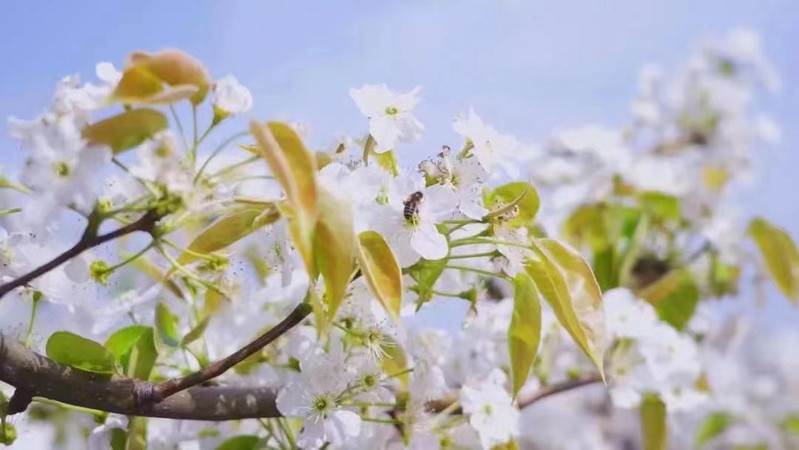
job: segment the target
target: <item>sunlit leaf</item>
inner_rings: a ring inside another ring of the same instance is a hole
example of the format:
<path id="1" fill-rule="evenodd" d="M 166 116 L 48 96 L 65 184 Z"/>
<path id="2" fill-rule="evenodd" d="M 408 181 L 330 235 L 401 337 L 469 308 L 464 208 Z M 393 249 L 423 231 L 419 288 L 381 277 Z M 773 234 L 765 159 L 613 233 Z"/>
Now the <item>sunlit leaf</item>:
<path id="1" fill-rule="evenodd" d="M 184 347 L 195 341 L 201 337 L 205 331 L 208 325 L 210 320 L 210 316 L 206 316 L 198 322 L 183 338 L 181 342 L 181 346 Z"/>
<path id="2" fill-rule="evenodd" d="M 557 319 L 594 364 L 604 378 L 604 371 L 602 361 L 605 345 L 604 316 L 602 306 L 602 294 L 588 263 L 576 251 L 557 241 L 548 239 L 542 239 L 532 246 L 537 256 L 528 260 L 527 271 L 533 279 L 538 290 L 552 307 Z"/>
<path id="3" fill-rule="evenodd" d="M 201 103 L 206 96 L 211 85 L 211 80 L 207 70 L 201 63 L 189 55 L 179 50 L 171 49 L 166 49 L 153 54 L 142 52 L 135 52 L 129 56 L 129 63 L 147 71 L 168 85 L 174 87 L 189 85 L 196 88 L 197 92 L 190 98 L 195 105 Z"/>
<path id="4" fill-rule="evenodd" d="M 513 278 L 514 294 L 514 305 L 512 318 L 508 331 L 508 342 L 511 367 L 512 388 L 512 394 L 514 398 L 525 383 L 528 377 L 537 353 L 541 335 L 541 308 L 539 295 L 532 280 L 527 274 L 522 272 Z"/>
<path id="5" fill-rule="evenodd" d="M 165 115 L 159 111 L 147 108 L 141 108 L 127 111 L 87 126 L 82 131 L 82 136 L 92 145 L 102 145 L 109 146 L 116 154 L 140 144 L 168 126 L 168 121 Z"/>
<path id="6" fill-rule="evenodd" d="M 684 270 L 678 270 L 675 276 L 677 283 L 664 299 L 657 303 L 656 309 L 661 319 L 675 327 L 677 329 L 682 330 L 692 318 L 700 298 L 700 291 L 690 271 L 686 269 Z"/>
<path id="7" fill-rule="evenodd" d="M 352 273 L 356 254 L 356 240 L 353 228 L 352 208 L 350 204 L 336 197 L 323 189 L 319 189 L 320 210 L 316 229 L 314 246 L 317 266 L 324 278 L 325 290 L 325 301 L 327 305 L 328 321 L 333 319 L 346 293 Z"/>
<path id="8" fill-rule="evenodd" d="M 155 335 L 154 331 L 151 327 L 147 327 L 132 348 L 130 354 L 128 367 L 125 373 L 130 377 L 145 380 L 149 380 L 151 374 L 158 356 L 157 349 L 155 345 Z"/>
<path id="9" fill-rule="evenodd" d="M 535 188 L 527 182 L 512 182 L 498 187 L 486 195 L 485 202 L 486 207 L 492 210 L 502 211 L 506 207 L 510 206 L 509 210 L 518 207 L 518 212 L 509 223 L 512 226 L 523 226 L 530 225 L 537 213 L 540 205 L 539 197 Z M 502 212 L 493 211 L 489 216 L 498 214 L 502 214 Z"/>
<path id="10" fill-rule="evenodd" d="M 379 300 L 386 310 L 395 317 L 399 317 L 402 297 L 402 273 L 396 258 L 382 235 L 374 231 L 364 231 L 358 235 L 358 258 L 360 269 L 367 281 L 373 295 Z"/>
<path id="11" fill-rule="evenodd" d="M 312 250 L 313 236 L 318 216 L 318 207 L 315 160 L 312 154 L 306 149 L 297 133 L 288 125 L 277 122 L 262 124 L 251 122 L 250 130 L 256 140 L 259 151 L 270 167 L 272 173 L 281 185 L 287 196 L 289 205 L 284 210 L 290 221 L 289 229 L 309 273 L 315 274 L 314 260 Z"/>
<path id="12" fill-rule="evenodd" d="M 729 414 L 722 412 L 716 412 L 708 415 L 699 426 L 696 439 L 696 447 L 700 448 L 705 444 L 723 432 L 734 422 L 734 418 Z"/>
<path id="13" fill-rule="evenodd" d="M 110 374 L 114 372 L 115 364 L 114 354 L 102 345 L 94 341 L 66 331 L 60 331 L 52 334 L 47 341 L 46 348 L 47 356 L 57 362 L 86 371 L 98 373 Z"/>
<path id="14" fill-rule="evenodd" d="M 799 254 L 795 243 L 786 232 L 763 219 L 759 218 L 750 221 L 749 232 L 757 244 L 764 259 L 765 264 L 775 283 L 786 296 L 795 302 L 799 300 Z"/>
<path id="15" fill-rule="evenodd" d="M 181 339 L 178 335 L 178 317 L 170 311 L 169 307 L 164 302 L 159 302 L 156 307 L 155 318 L 156 331 L 160 342 L 171 347 L 179 347 Z"/>
<path id="16" fill-rule="evenodd" d="M 280 216 L 276 207 L 253 205 L 243 209 L 234 211 L 220 218 L 212 223 L 195 237 L 186 249 L 192 252 L 202 254 L 207 254 L 224 249 L 262 227 L 275 222 Z M 179 264 L 185 264 L 195 260 L 196 256 L 188 252 L 183 252 L 178 259 Z"/>
<path id="17" fill-rule="evenodd" d="M 116 359 L 122 366 L 125 371 L 127 371 L 130 353 L 142 334 L 146 331 L 152 328 L 142 325 L 133 325 L 118 330 L 111 335 L 105 343 L 105 347 L 113 353 Z"/>
<path id="18" fill-rule="evenodd" d="M 651 395 L 647 395 L 642 402 L 640 409 L 640 417 L 642 434 L 643 450 L 665 450 L 667 447 L 667 440 L 668 434 L 667 430 L 665 405 L 657 396 Z"/>

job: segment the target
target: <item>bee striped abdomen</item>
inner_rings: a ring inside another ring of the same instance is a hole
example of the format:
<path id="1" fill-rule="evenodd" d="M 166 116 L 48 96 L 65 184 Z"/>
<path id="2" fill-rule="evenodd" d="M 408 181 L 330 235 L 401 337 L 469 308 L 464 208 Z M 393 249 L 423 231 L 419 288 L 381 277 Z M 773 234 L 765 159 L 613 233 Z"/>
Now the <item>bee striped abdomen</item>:
<path id="1" fill-rule="evenodd" d="M 411 194 L 404 202 L 404 206 L 403 215 L 406 220 L 411 220 L 418 215 L 419 207 L 423 200 L 423 192 L 418 191 Z"/>

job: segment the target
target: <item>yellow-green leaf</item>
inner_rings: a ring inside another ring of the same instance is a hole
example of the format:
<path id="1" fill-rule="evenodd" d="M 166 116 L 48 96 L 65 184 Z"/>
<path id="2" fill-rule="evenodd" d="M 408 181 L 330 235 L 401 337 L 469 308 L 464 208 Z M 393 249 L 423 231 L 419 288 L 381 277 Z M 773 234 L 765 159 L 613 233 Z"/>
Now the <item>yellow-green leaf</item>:
<path id="1" fill-rule="evenodd" d="M 180 339 L 178 336 L 178 318 L 168 307 L 165 303 L 159 302 L 156 307 L 155 316 L 155 326 L 159 341 L 171 347 L 176 347 L 180 345 Z"/>
<path id="2" fill-rule="evenodd" d="M 183 338 L 181 342 L 181 346 L 184 347 L 198 339 L 202 336 L 206 329 L 209 323 L 211 316 L 207 315 L 200 320 Z"/>
<path id="3" fill-rule="evenodd" d="M 538 258 L 528 260 L 527 271 L 533 279 L 538 290 L 551 305 L 558 321 L 569 333 L 577 344 L 595 365 L 604 378 L 604 371 L 602 362 L 605 344 L 604 316 L 602 306 L 602 294 L 589 265 L 577 251 L 557 241 L 545 238 L 533 243 L 532 248 Z"/>
<path id="4" fill-rule="evenodd" d="M 363 231 L 358 236 L 358 258 L 360 269 L 367 281 L 372 293 L 381 303 L 386 310 L 395 317 L 399 317 L 402 295 L 402 273 L 396 258 L 382 235 L 374 231 Z"/>
<path id="5" fill-rule="evenodd" d="M 290 208 L 284 208 L 291 220 L 290 230 L 296 246 L 305 263 L 309 273 L 314 274 L 312 244 L 318 213 L 318 207 L 315 158 L 305 147 L 296 132 L 288 125 L 277 122 L 262 124 L 252 122 L 250 128 L 262 156 L 267 162 L 273 174 L 285 191 Z"/>
<path id="6" fill-rule="evenodd" d="M 118 153 L 136 146 L 140 144 L 168 126 L 168 121 L 165 115 L 157 110 L 146 108 L 129 110 L 85 127 L 82 131 L 82 136 L 92 145 L 105 145 L 110 146 L 114 153 Z"/>
<path id="7" fill-rule="evenodd" d="M 126 373 L 129 363 L 130 353 L 144 332 L 152 328 L 142 325 L 133 325 L 118 330 L 111 335 L 105 343 L 105 347 L 111 351 Z"/>
<path id="8" fill-rule="evenodd" d="M 244 209 L 229 213 L 212 223 L 195 237 L 187 249 L 194 253 L 207 254 L 224 249 L 260 228 L 276 221 L 280 216 L 276 207 L 270 206 L 259 207 L 255 204 Z M 179 264 L 186 264 L 198 258 L 191 253 L 183 252 L 178 259 Z"/>
<path id="9" fill-rule="evenodd" d="M 785 231 L 761 218 L 750 221 L 749 232 L 757 244 L 764 259 L 765 264 L 775 283 L 779 288 L 790 300 L 799 301 L 799 254 L 795 243 Z"/>
<path id="10" fill-rule="evenodd" d="M 126 68 L 123 72 L 122 77 L 116 87 L 112 95 L 116 99 L 126 103 L 139 101 L 146 98 L 159 94 L 163 91 L 163 82 L 157 77 L 142 67 L 136 66 Z"/>
<path id="11" fill-rule="evenodd" d="M 688 323 L 693 316 L 697 305 L 700 299 L 700 293 L 697 285 L 690 270 L 683 269 L 675 271 L 680 274 L 679 281 L 670 294 L 656 305 L 656 309 L 661 319 L 670 324 L 677 329 L 682 330 Z"/>
<path id="12" fill-rule="evenodd" d="M 655 395 L 647 395 L 643 400 L 640 409 L 640 417 L 642 434 L 643 450 L 665 450 L 667 447 L 667 435 L 666 412 L 664 403 Z"/>
<path id="13" fill-rule="evenodd" d="M 155 364 L 158 354 L 155 344 L 154 328 L 148 327 L 141 335 L 131 349 L 129 357 L 129 363 L 125 373 L 131 377 L 148 381 Z"/>
<path id="14" fill-rule="evenodd" d="M 700 425 L 697 434 L 696 443 L 696 447 L 700 448 L 708 442 L 723 432 L 734 422 L 734 418 L 730 414 L 722 412 L 716 412 L 708 415 Z"/>
<path id="15" fill-rule="evenodd" d="M 353 228 L 352 208 L 349 203 L 336 197 L 323 189 L 319 189 L 320 210 L 315 237 L 315 255 L 318 268 L 324 278 L 325 290 L 325 301 L 327 305 L 328 320 L 333 319 L 346 293 L 352 273 L 356 254 L 356 241 Z"/>
<path id="16" fill-rule="evenodd" d="M 537 353 L 541 335 L 541 308 L 539 295 L 532 280 L 527 274 L 522 272 L 513 278 L 514 294 L 514 304 L 513 313 L 508 333 L 509 357 L 510 355 L 512 385 L 513 387 L 512 394 L 514 398 L 526 382 Z"/>
<path id="17" fill-rule="evenodd" d="M 386 375 L 396 377 L 400 382 L 404 388 L 407 388 L 409 380 L 407 355 L 401 345 L 390 337 L 386 337 L 386 341 L 380 346 L 385 354 L 381 361 L 381 368 Z"/>
<path id="18" fill-rule="evenodd" d="M 512 182 L 498 187 L 486 195 L 485 202 L 487 208 L 500 210 L 509 205 L 514 205 L 510 208 L 518 207 L 518 211 L 511 221 L 509 222 L 511 226 L 525 226 L 531 224 L 538 211 L 540 204 L 539 198 L 536 190 L 530 183 L 524 182 Z"/>
<path id="19" fill-rule="evenodd" d="M 46 348 L 47 356 L 59 363 L 67 365 L 86 371 L 107 374 L 113 373 L 115 366 L 114 354 L 102 345 L 94 341 L 66 331 L 60 331 L 52 334 L 47 341 Z"/>
<path id="20" fill-rule="evenodd" d="M 197 91 L 191 97 L 191 101 L 195 104 L 201 103 L 207 95 L 211 82 L 207 69 L 198 61 L 189 55 L 179 50 L 171 49 L 166 49 L 153 54 L 142 52 L 135 52 L 129 56 L 130 64 L 144 69 L 168 85 L 174 87 L 180 87 L 188 85 L 195 87 Z"/>

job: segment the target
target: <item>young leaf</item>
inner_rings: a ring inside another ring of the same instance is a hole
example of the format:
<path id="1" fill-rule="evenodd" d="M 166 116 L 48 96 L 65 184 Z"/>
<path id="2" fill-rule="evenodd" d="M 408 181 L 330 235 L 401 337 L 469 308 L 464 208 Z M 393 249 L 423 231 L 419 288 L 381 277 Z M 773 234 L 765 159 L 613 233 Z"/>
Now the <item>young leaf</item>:
<path id="1" fill-rule="evenodd" d="M 143 333 L 152 328 L 142 325 L 133 325 L 118 330 L 111 335 L 105 343 L 105 347 L 111 351 L 124 370 L 127 372 L 128 364 L 131 351 Z"/>
<path id="2" fill-rule="evenodd" d="M 207 70 L 200 62 L 180 50 L 166 49 L 153 54 L 142 52 L 134 52 L 129 57 L 129 64 L 142 68 L 169 86 L 181 88 L 188 85 L 196 89 L 190 100 L 196 105 L 203 101 L 211 85 L 211 80 Z"/>
<path id="3" fill-rule="evenodd" d="M 388 377 L 408 370 L 408 362 L 406 354 L 402 346 L 398 342 L 388 337 L 386 341 L 380 346 L 386 355 L 381 359 L 381 369 Z M 404 373 L 397 378 L 405 389 L 407 388 L 409 380 L 409 373 Z"/>
<path id="4" fill-rule="evenodd" d="M 158 354 L 155 344 L 154 330 L 150 327 L 146 327 L 148 328 L 140 335 L 138 340 L 132 348 L 129 357 L 129 362 L 126 374 L 131 377 L 143 380 L 148 380 L 156 361 Z"/>
<path id="5" fill-rule="evenodd" d="M 693 316 L 695 310 L 700 298 L 700 293 L 697 285 L 690 271 L 686 269 L 676 271 L 679 275 L 677 284 L 664 299 L 656 305 L 656 309 L 661 319 L 670 324 L 676 329 L 681 330 L 685 327 Z"/>
<path id="6" fill-rule="evenodd" d="M 313 275 L 315 272 L 312 246 L 318 213 L 315 158 L 305 147 L 296 133 L 290 126 L 277 122 L 262 124 L 251 122 L 250 130 L 256 140 L 259 152 L 267 162 L 273 174 L 285 191 L 289 205 L 285 210 L 291 221 L 289 227 L 296 246 L 302 257 L 309 273 Z"/>
<path id="7" fill-rule="evenodd" d="M 722 412 L 715 412 L 707 416 L 700 425 L 697 433 L 696 442 L 696 448 L 700 448 L 705 444 L 723 432 L 734 422 L 734 418 L 729 414 Z"/>
<path id="8" fill-rule="evenodd" d="M 795 243 L 785 231 L 760 218 L 756 218 L 750 222 L 748 231 L 758 245 L 766 266 L 778 288 L 791 300 L 795 302 L 799 301 L 799 254 Z"/>
<path id="9" fill-rule="evenodd" d="M 508 333 L 509 356 L 510 356 L 512 384 L 513 388 L 512 393 L 514 399 L 527 379 L 536 356 L 541 336 L 541 308 L 539 295 L 531 278 L 523 272 L 513 278 L 514 294 L 514 302 L 513 313 Z"/>
<path id="10" fill-rule="evenodd" d="M 667 429 L 665 405 L 656 395 L 649 395 L 644 398 L 640 408 L 640 417 L 642 434 L 643 450 L 665 450 L 667 447 L 667 438 L 668 434 Z"/>
<path id="11" fill-rule="evenodd" d="M 427 302 L 431 300 L 433 296 L 434 285 L 442 273 L 447 263 L 447 259 L 443 258 L 439 260 L 426 260 L 422 259 L 412 266 L 407 269 L 408 273 L 417 284 L 411 288 L 418 294 L 417 309 Z"/>
<path id="12" fill-rule="evenodd" d="M 178 347 L 180 344 L 180 339 L 178 336 L 178 318 L 175 314 L 171 312 L 167 305 L 160 301 L 156 307 L 155 318 L 156 331 L 160 341 L 166 345 L 172 347 Z"/>
<path id="13" fill-rule="evenodd" d="M 115 154 L 137 146 L 168 126 L 168 121 L 164 114 L 156 110 L 148 108 L 141 108 L 127 111 L 87 126 L 82 131 L 83 138 L 87 140 L 90 145 L 108 145 Z"/>
<path id="14" fill-rule="evenodd" d="M 147 423 L 148 419 L 145 417 L 129 417 L 128 421 L 127 438 L 125 445 L 125 450 L 147 450 Z"/>
<path id="15" fill-rule="evenodd" d="M 258 207 L 254 206 L 227 214 L 212 223 L 193 239 L 187 249 L 194 253 L 207 254 L 224 249 L 262 227 L 276 221 L 280 216 L 277 208 L 270 206 Z M 181 264 L 186 264 L 198 258 L 191 253 L 185 252 L 179 256 L 177 261 Z"/>
<path id="16" fill-rule="evenodd" d="M 536 252 L 538 258 L 528 260 L 527 271 L 533 279 L 538 290 L 550 304 L 558 320 L 593 363 L 604 378 L 604 372 L 602 360 L 605 346 L 604 316 L 602 306 L 602 294 L 589 265 L 576 251 L 558 241 L 547 239 L 542 239 L 532 245 L 532 249 Z"/>
<path id="17" fill-rule="evenodd" d="M 51 334 L 46 345 L 46 354 L 56 362 L 90 372 L 109 374 L 114 373 L 115 363 L 114 354 L 102 345 L 94 341 L 66 331 L 62 331 Z"/>
<path id="18" fill-rule="evenodd" d="M 530 224 L 536 215 L 540 205 L 540 201 L 536 190 L 530 183 L 524 182 L 512 182 L 496 188 L 488 194 L 485 203 L 487 208 L 491 209 L 494 205 L 501 205 L 496 209 L 501 212 L 493 211 L 486 217 L 492 217 L 492 215 L 502 214 L 506 207 L 512 208 L 518 205 L 518 212 L 514 218 L 509 222 L 511 226 L 522 226 Z"/>
<path id="19" fill-rule="evenodd" d="M 181 347 L 184 347 L 200 338 L 203 334 L 209 323 L 211 315 L 206 315 L 200 322 L 185 335 L 181 341 Z"/>
<path id="20" fill-rule="evenodd" d="M 259 444 L 260 440 L 258 436 L 254 435 L 239 435 L 231 438 L 221 443 L 215 450 L 256 450 L 260 448 Z"/>
<path id="21" fill-rule="evenodd" d="M 320 272 L 324 276 L 325 292 L 325 299 L 327 306 L 328 320 L 333 319 L 346 293 L 352 273 L 355 257 L 356 247 L 351 206 L 346 202 L 336 197 L 323 189 L 319 189 L 320 210 L 315 237 L 315 259 Z"/>
<path id="22" fill-rule="evenodd" d="M 182 85 L 165 89 L 162 80 L 141 66 L 132 66 L 125 70 L 111 98 L 126 104 L 167 104 L 190 98 L 197 94 L 200 90 L 197 86 L 189 85 Z"/>
<path id="23" fill-rule="evenodd" d="M 386 310 L 395 317 L 399 317 L 402 295 L 402 273 L 396 258 L 382 235 L 374 231 L 364 231 L 358 235 L 358 258 L 360 269 L 367 281 L 372 293 L 381 303 Z"/>

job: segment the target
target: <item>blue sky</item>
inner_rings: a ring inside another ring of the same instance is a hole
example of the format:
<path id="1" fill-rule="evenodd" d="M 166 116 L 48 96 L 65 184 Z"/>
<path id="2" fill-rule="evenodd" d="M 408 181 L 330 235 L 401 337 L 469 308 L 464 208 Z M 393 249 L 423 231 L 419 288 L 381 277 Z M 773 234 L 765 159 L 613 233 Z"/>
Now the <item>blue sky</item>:
<path id="1" fill-rule="evenodd" d="M 540 2 L 516 0 L 362 1 L 217 1 L 55 2 L 17 0 L 4 2 L 0 25 L 0 116 L 34 117 L 46 103 L 58 78 L 75 72 L 91 79 L 95 62 L 110 60 L 120 65 L 125 54 L 134 49 L 182 48 L 205 62 L 216 77 L 233 72 L 252 90 L 256 104 L 254 115 L 261 118 L 287 117 L 312 124 L 312 143 L 323 145 L 334 132 L 362 133 L 366 126 L 347 94 L 348 87 L 383 81 L 398 90 L 422 85 L 425 99 L 417 112 L 429 131 L 418 150 L 427 153 L 455 139 L 450 126 L 453 115 L 471 107 L 496 128 L 530 141 L 542 140 L 554 129 L 593 122 L 616 126 L 626 117 L 628 101 L 633 92 L 638 68 L 646 62 L 678 63 L 700 39 L 743 25 L 761 32 L 766 50 L 783 77 L 784 90 L 760 103 L 763 110 L 772 114 L 782 126 L 783 142 L 779 149 L 764 148 L 760 155 L 761 171 L 755 186 L 740 196 L 744 211 L 750 215 L 764 215 L 799 237 L 796 170 L 799 166 L 797 123 L 799 116 L 799 60 L 794 46 L 799 40 L 796 3 L 789 0 L 733 1 L 580 1 Z M 796 322 L 799 313 L 775 297 L 767 311 L 769 317 Z M 16 159 L 17 147 L 3 132 L 0 136 L 0 164 Z"/>

